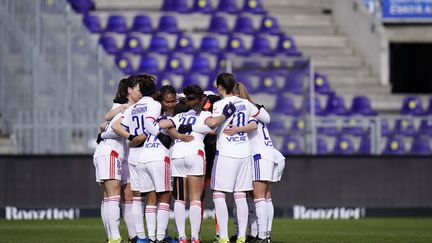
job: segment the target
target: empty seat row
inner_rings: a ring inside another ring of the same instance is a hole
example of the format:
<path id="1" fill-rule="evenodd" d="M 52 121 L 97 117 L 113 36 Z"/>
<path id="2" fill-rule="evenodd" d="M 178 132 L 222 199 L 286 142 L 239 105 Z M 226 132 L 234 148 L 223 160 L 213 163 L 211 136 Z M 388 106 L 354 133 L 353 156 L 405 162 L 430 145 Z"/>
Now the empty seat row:
<path id="1" fill-rule="evenodd" d="M 272 48 L 269 39 L 261 35 L 255 37 L 252 41 L 251 49 L 247 49 L 242 38 L 236 35 L 233 35 L 228 38 L 223 49 L 219 40 L 219 39 L 214 36 L 204 36 L 201 40 L 200 47 L 196 48 L 193 40 L 190 36 L 183 34 L 178 35 L 175 46 L 171 48 L 168 40 L 165 36 L 157 34 L 153 35 L 149 41 L 148 45 L 137 35 L 132 34 L 125 38 L 122 46 L 118 46 L 116 38 L 110 35 L 102 35 L 99 39 L 99 43 L 104 49 L 109 54 L 129 53 L 140 54 L 151 52 L 163 54 L 168 54 L 173 52 L 189 54 L 204 53 L 218 54 L 224 52 L 244 56 L 255 54 L 270 56 L 280 55 L 291 56 L 300 56 L 301 54 L 297 49 L 295 42 L 291 37 L 283 35 L 279 35 L 276 47 Z"/>
<path id="2" fill-rule="evenodd" d="M 401 109 L 401 114 L 408 115 L 413 115 L 417 116 L 430 115 L 432 114 L 432 97 L 429 98 L 429 102 L 428 107 L 427 109 L 423 109 L 423 107 L 422 102 L 420 98 L 415 96 L 409 96 L 404 98 L 403 103 Z"/>
<path id="3" fill-rule="evenodd" d="M 353 139 L 345 136 L 336 137 L 333 147 L 329 148 L 328 141 L 323 137 L 318 137 L 316 141 L 316 153 L 320 155 L 327 155 L 331 154 L 336 155 L 352 155 L 356 154 L 367 155 L 372 155 L 371 144 L 371 138 L 368 136 L 361 137 L 358 146 L 355 146 Z M 380 153 L 387 155 L 430 155 L 432 151 L 430 144 L 430 138 L 420 136 L 413 139 L 409 148 L 406 148 L 403 137 L 396 136 L 387 139 L 385 142 L 385 147 Z M 283 154 L 288 155 L 304 154 L 306 152 L 302 142 L 302 137 L 290 135 L 283 136 L 282 144 L 280 149 Z"/>
<path id="4" fill-rule="evenodd" d="M 180 13 L 202 13 L 207 14 L 217 12 L 222 12 L 226 13 L 235 14 L 241 12 L 245 12 L 255 14 L 265 14 L 266 12 L 262 4 L 262 0 L 244 0 L 242 7 L 237 6 L 236 1 L 230 0 L 219 0 L 217 6 L 218 7 L 213 6 L 211 0 L 194 0 L 192 5 L 188 4 L 188 0 L 164 0 L 161 10 L 164 11 L 172 11 Z"/>
<path id="5" fill-rule="evenodd" d="M 178 26 L 178 22 L 176 17 L 172 15 L 164 15 L 160 16 L 157 28 L 153 28 L 152 19 L 146 15 L 136 15 L 133 20 L 132 26 L 129 28 L 125 17 L 121 15 L 113 15 L 109 16 L 105 27 L 103 27 L 101 21 L 97 15 L 88 14 L 83 17 L 83 22 L 88 29 L 93 33 L 113 32 L 120 33 L 136 32 L 147 33 L 160 32 L 173 33 L 177 33 L 181 32 Z M 207 31 L 212 33 L 225 34 L 237 33 L 248 34 L 268 33 L 267 34 L 277 35 L 282 33 L 277 20 L 275 17 L 267 16 L 262 17 L 260 27 L 256 28 L 253 26 L 251 17 L 242 15 L 238 16 L 232 29 L 229 28 L 227 19 L 221 15 L 213 15 L 210 20 Z"/>

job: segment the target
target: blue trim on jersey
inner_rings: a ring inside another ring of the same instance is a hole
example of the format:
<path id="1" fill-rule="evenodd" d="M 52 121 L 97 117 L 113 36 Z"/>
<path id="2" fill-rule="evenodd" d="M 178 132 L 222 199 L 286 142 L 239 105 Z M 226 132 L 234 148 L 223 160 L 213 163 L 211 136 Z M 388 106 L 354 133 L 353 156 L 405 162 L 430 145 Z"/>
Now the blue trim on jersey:
<path id="1" fill-rule="evenodd" d="M 262 158 L 260 154 L 257 154 L 253 156 L 254 161 L 254 165 L 255 169 L 254 170 L 255 176 L 255 180 L 258 181 L 260 180 L 260 159 Z"/>

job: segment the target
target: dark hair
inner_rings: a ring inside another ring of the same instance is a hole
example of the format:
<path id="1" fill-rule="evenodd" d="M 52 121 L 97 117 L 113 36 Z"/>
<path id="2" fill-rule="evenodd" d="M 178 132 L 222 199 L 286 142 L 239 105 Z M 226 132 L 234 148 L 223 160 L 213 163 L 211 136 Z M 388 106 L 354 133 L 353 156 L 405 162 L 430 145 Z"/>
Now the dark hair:
<path id="1" fill-rule="evenodd" d="M 231 94 L 236 83 L 236 80 L 234 75 L 230 73 L 220 73 L 217 77 L 216 82 L 217 86 L 220 86 L 225 89 L 225 90 L 227 94 Z"/>
<path id="2" fill-rule="evenodd" d="M 128 92 L 128 79 L 126 78 L 122 78 L 124 79 L 121 79 L 118 85 L 118 88 L 115 96 L 115 100 L 117 98 L 127 98 Z"/>
<path id="3" fill-rule="evenodd" d="M 147 74 L 144 74 L 140 75 L 135 75 L 130 77 L 131 79 L 138 80 L 138 81 L 140 84 L 140 91 L 143 97 L 144 96 L 153 96 L 156 92 L 156 87 L 155 78 L 151 75 Z"/>
<path id="4" fill-rule="evenodd" d="M 183 92 L 185 96 L 188 100 L 192 100 L 196 99 L 201 98 L 203 97 L 204 93 L 200 86 L 196 85 L 189 85 L 183 89 Z"/>
<path id="5" fill-rule="evenodd" d="M 182 102 L 178 102 L 175 106 L 174 108 L 173 115 L 174 116 L 180 113 L 186 112 L 190 110 L 191 108 L 188 107 L 186 103 Z"/>
<path id="6" fill-rule="evenodd" d="M 175 88 L 169 85 L 165 85 L 160 88 L 160 90 L 155 95 L 155 100 L 162 102 L 165 95 L 170 94 L 178 95 L 175 89 Z"/>

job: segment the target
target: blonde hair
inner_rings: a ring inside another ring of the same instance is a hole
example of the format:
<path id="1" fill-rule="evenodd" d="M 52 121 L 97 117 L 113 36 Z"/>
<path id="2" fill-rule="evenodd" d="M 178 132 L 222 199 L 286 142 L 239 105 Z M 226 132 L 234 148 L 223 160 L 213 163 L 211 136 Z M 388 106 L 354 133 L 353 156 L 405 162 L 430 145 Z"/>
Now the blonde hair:
<path id="1" fill-rule="evenodd" d="M 237 82 L 233 90 L 233 94 L 241 98 L 246 99 L 252 103 L 254 103 L 251 98 L 244 84 L 240 82 Z"/>

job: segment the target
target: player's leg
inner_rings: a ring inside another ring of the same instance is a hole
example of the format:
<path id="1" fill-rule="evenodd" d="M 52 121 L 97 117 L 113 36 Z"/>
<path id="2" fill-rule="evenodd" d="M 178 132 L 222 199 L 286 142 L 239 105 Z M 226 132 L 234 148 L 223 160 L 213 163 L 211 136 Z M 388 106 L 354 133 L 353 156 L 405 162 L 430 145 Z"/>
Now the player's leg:
<path id="1" fill-rule="evenodd" d="M 215 160 L 213 165 L 212 174 L 212 181 L 211 186 L 213 190 L 213 200 L 215 207 L 215 211 L 219 227 L 219 242 L 229 242 L 228 233 L 228 212 L 225 195 L 225 192 L 233 192 L 234 187 L 236 182 L 236 175 L 239 169 L 239 162 L 232 158 L 220 155 L 218 155 Z"/>
<path id="2" fill-rule="evenodd" d="M 191 234 L 191 238 L 192 242 L 199 242 L 199 231 L 201 226 L 202 216 L 202 206 L 200 201 L 202 192 L 204 185 L 204 179 L 206 162 L 204 157 L 204 153 L 198 155 L 194 155 L 186 157 L 186 163 L 188 170 L 188 184 L 190 204 L 190 214 Z"/>
<path id="3" fill-rule="evenodd" d="M 142 197 L 140 190 L 140 178 L 138 172 L 137 166 L 135 165 L 129 164 L 130 180 L 130 185 L 132 193 L 132 216 L 133 222 L 137 236 L 138 237 L 137 242 L 143 242 L 146 238 L 144 226 L 144 200 Z"/>
<path id="4" fill-rule="evenodd" d="M 186 223 L 186 193 L 187 181 L 185 172 L 184 167 L 184 158 L 178 158 L 172 160 L 171 165 L 171 170 L 173 181 L 173 186 L 174 208 L 174 213 L 175 223 L 178 235 L 179 242 L 186 242 L 185 221 Z"/>
<path id="5" fill-rule="evenodd" d="M 274 214 L 274 206 L 272 202 L 272 184 L 270 183 L 267 188 L 266 195 L 266 200 L 267 218 L 267 235 L 266 237 L 268 242 L 271 242 L 271 237 L 272 225 Z"/>
<path id="6" fill-rule="evenodd" d="M 136 231 L 132 212 L 133 202 L 133 194 L 131 188 L 130 179 L 130 175 L 129 166 L 127 161 L 123 161 L 122 166 L 122 174 L 121 187 L 122 209 L 123 217 L 127 228 L 128 234 L 128 238 L 136 240 L 137 239 L 137 235 Z"/>
<path id="7" fill-rule="evenodd" d="M 120 216 L 120 180 L 117 180 L 114 179 L 110 180 L 105 180 L 103 183 L 108 196 L 107 209 L 107 215 L 108 223 L 110 231 L 110 235 L 112 240 L 117 240 L 121 238 L 119 230 Z"/>
<path id="8" fill-rule="evenodd" d="M 253 190 L 252 181 L 252 172 L 251 157 L 246 158 L 239 159 L 238 158 L 236 162 L 240 165 L 236 174 L 234 192 L 234 198 L 236 206 L 238 226 L 239 230 L 238 237 L 236 242 L 241 243 L 246 241 L 246 232 L 248 221 L 248 217 L 249 211 L 246 196 L 246 192 Z"/>

